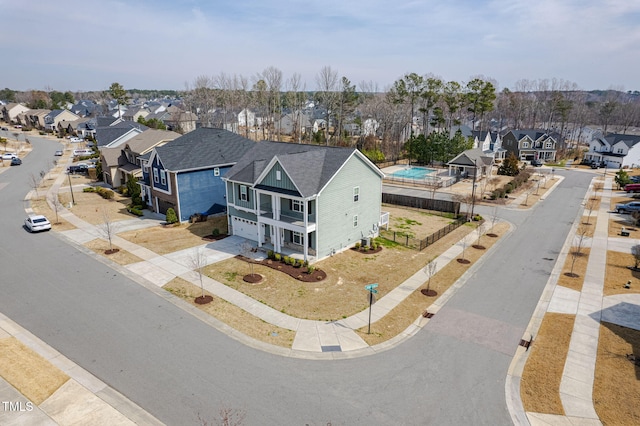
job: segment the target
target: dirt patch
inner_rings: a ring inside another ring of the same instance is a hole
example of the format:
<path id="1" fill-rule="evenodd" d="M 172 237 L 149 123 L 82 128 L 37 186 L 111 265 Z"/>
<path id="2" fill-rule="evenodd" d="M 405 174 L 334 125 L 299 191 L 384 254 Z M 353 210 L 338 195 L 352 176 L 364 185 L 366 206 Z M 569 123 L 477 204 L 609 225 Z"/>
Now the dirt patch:
<path id="1" fill-rule="evenodd" d="M 16 339 L 12 337 L 0 339 L 0 375 L 8 382 L 36 405 L 40 404 L 50 396 L 70 378 L 48 361 Z"/>
<path id="2" fill-rule="evenodd" d="M 640 365 L 631 362 L 628 355 L 632 354 L 640 358 L 640 331 L 608 323 L 602 323 L 598 343 L 598 355 L 596 364 L 593 397 L 595 410 L 604 425 L 627 425 L 640 424 L 640 399 Z"/>
<path id="3" fill-rule="evenodd" d="M 221 216 L 212 218 L 205 222 L 199 222 L 188 224 L 180 224 L 176 226 L 166 227 L 160 226 L 124 232 L 118 234 L 118 236 L 136 244 L 146 248 L 158 254 L 163 255 L 184 249 L 199 246 L 206 242 L 202 238 L 212 234 L 212 229 L 219 229 L 221 233 L 226 234 L 226 216 Z"/>
<path id="4" fill-rule="evenodd" d="M 95 239 L 84 244 L 84 246 L 98 254 L 107 256 L 108 259 L 121 265 L 126 265 L 143 261 L 144 260 L 135 255 L 114 245 L 110 248 L 108 241 L 100 239 Z M 106 252 L 112 249 L 117 251 L 110 254 Z"/>
<path id="5" fill-rule="evenodd" d="M 559 393 L 560 385 L 575 319 L 575 315 L 569 315 L 553 313 L 546 313 L 540 328 L 530 348 L 530 353 L 521 380 L 521 397 L 525 411 L 550 414 L 565 415 Z"/>
<path id="6" fill-rule="evenodd" d="M 165 285 L 164 289 L 183 299 L 190 304 L 205 312 L 236 330 L 246 335 L 261 341 L 275 345 L 285 347 L 291 347 L 295 336 L 295 332 L 265 322 L 257 318 L 236 306 L 225 301 L 206 292 L 204 294 L 212 297 L 212 302 L 204 305 L 195 304 L 195 298 L 202 295 L 202 289 L 181 278 L 177 277 Z"/>

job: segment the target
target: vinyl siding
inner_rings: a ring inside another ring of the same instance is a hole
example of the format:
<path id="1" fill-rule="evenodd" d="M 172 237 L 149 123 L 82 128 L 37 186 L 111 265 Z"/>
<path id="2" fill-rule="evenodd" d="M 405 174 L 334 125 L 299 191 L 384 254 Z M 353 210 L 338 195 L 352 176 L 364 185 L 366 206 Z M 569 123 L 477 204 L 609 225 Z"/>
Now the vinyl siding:
<path id="1" fill-rule="evenodd" d="M 297 191 L 296 187 L 289 177 L 282 168 L 280 164 L 276 163 L 265 177 L 259 184 L 271 187 L 289 190 Z M 280 180 L 277 179 L 277 172 L 280 172 Z"/>
<path id="2" fill-rule="evenodd" d="M 319 258 L 325 257 L 331 254 L 332 250 L 338 251 L 351 246 L 362 238 L 369 236 L 369 231 L 373 231 L 380 219 L 381 203 L 381 177 L 363 161 L 354 155 L 321 193 L 318 200 L 318 209 L 316 213 L 318 222 L 317 249 Z M 353 202 L 353 188 L 359 186 L 359 202 Z M 358 226 L 354 229 L 353 220 L 354 215 L 358 215 Z"/>

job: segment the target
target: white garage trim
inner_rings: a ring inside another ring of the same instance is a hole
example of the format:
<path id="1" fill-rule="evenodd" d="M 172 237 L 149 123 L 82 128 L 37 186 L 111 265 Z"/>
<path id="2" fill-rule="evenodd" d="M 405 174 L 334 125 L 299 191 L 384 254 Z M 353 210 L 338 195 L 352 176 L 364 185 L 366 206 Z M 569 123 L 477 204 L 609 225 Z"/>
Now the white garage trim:
<path id="1" fill-rule="evenodd" d="M 258 241 L 258 226 L 257 222 L 235 216 L 232 216 L 232 229 L 233 235 L 245 238 L 254 241 Z"/>

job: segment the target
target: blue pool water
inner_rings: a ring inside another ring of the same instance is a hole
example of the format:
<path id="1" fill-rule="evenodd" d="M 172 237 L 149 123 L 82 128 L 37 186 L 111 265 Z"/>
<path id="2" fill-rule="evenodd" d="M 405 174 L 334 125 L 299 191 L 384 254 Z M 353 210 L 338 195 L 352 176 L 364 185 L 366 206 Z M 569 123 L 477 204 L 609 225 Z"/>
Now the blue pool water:
<path id="1" fill-rule="evenodd" d="M 393 173 L 392 174 L 393 177 L 403 178 L 418 179 L 423 179 L 429 175 L 436 172 L 436 170 L 422 167 L 412 167 L 400 170 Z"/>

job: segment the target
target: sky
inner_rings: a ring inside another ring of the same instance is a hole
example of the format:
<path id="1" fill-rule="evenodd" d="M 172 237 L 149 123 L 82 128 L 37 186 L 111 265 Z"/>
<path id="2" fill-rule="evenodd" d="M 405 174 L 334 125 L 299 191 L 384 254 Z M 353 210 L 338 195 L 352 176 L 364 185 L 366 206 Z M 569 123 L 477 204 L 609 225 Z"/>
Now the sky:
<path id="1" fill-rule="evenodd" d="M 283 86 L 294 75 L 300 75 L 304 90 L 317 90 L 317 76 L 326 66 L 360 88 L 366 81 L 382 92 L 407 73 L 430 75 L 464 84 L 477 76 L 497 82 L 498 90 L 517 88 L 517 81 L 547 79 L 574 83 L 580 89 L 640 90 L 640 1 L 636 0 L 293 0 L 60 0 L 53 2 L 38 0 L 0 0 L 0 88 L 23 90 L 91 91 L 108 89 L 114 81 L 126 88 L 184 90 L 193 86 L 197 77 L 242 76 L 252 82 L 266 69 L 273 66 L 282 72 Z"/>

